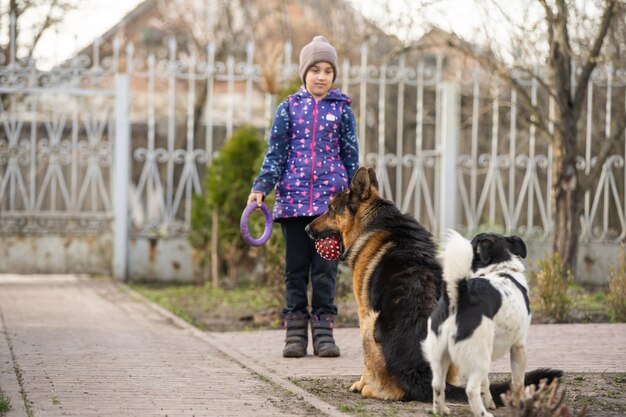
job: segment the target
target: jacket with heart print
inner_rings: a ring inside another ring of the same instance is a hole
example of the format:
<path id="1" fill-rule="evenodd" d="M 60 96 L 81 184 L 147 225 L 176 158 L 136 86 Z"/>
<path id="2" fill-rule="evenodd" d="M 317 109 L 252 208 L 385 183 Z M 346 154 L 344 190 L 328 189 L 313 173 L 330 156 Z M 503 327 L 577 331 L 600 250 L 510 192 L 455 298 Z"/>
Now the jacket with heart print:
<path id="1" fill-rule="evenodd" d="M 252 189 L 267 195 L 275 188 L 276 194 L 273 215 L 276 220 L 287 218 L 305 216 L 316 216 L 325 212 L 332 196 L 347 189 L 352 178 L 358 167 L 358 148 L 355 117 L 350 107 L 351 99 L 338 89 L 331 89 L 325 97 L 317 102 L 303 85 L 297 92 L 288 97 L 278 106 L 270 134 L 267 151 L 262 166 L 260 174 L 255 180 Z"/>

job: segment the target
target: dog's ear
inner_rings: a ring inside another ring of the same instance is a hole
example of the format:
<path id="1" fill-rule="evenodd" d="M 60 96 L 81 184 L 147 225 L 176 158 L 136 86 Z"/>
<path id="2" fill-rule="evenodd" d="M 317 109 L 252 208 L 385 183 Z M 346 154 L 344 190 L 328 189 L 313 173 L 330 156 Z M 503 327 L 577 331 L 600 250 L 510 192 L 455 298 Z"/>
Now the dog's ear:
<path id="1" fill-rule="evenodd" d="M 479 254 L 482 262 L 487 265 L 491 263 L 492 257 L 493 244 L 491 241 L 487 240 L 482 240 L 479 244 Z"/>
<path id="2" fill-rule="evenodd" d="M 480 234 L 472 239 L 472 244 L 473 250 L 475 255 L 479 256 L 482 263 L 486 265 L 490 264 L 492 259 L 493 243 L 489 237 L 485 234 Z"/>
<path id="3" fill-rule="evenodd" d="M 523 240 L 517 236 L 511 236 L 506 238 L 509 248 L 510 252 L 522 258 L 526 258 L 527 252 L 526 246 Z"/>
<path id="4" fill-rule="evenodd" d="M 353 178 L 350 185 L 351 200 L 355 200 L 360 201 L 366 200 L 370 195 L 370 188 L 371 186 L 370 175 L 367 168 L 363 167 L 358 169 Z"/>
<path id="5" fill-rule="evenodd" d="M 377 189 L 378 191 L 379 187 L 377 179 L 376 172 L 374 168 L 369 167 L 368 169 L 367 169 L 370 181 L 371 186 Z"/>

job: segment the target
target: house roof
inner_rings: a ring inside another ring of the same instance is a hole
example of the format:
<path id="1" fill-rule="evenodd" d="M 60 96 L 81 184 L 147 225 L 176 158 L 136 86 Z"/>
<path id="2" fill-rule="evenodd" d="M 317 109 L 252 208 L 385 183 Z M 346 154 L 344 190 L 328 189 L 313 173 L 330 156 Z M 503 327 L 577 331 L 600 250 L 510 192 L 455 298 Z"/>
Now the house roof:
<path id="1" fill-rule="evenodd" d="M 131 25 L 140 20 L 145 16 L 145 14 L 153 10 L 157 4 L 157 0 L 144 0 L 128 13 L 118 22 L 98 38 L 104 42 L 113 40 L 118 33 L 127 26 Z"/>
<path id="2" fill-rule="evenodd" d="M 341 59 L 346 58 L 356 59 L 360 54 L 360 44 L 369 39 L 373 58 L 400 47 L 400 42 L 395 36 L 387 34 L 379 27 L 365 18 L 346 0 L 318 0 L 314 2 L 306 0 L 286 0 L 277 2 L 272 0 L 247 0 L 246 4 L 249 8 L 254 3 L 260 8 L 281 7 L 285 16 L 270 24 L 276 25 L 276 33 L 282 33 L 283 41 L 292 41 L 294 51 L 297 51 L 316 34 L 321 34 L 331 39 L 337 49 Z M 162 18 L 159 0 L 144 0 L 97 39 L 101 48 L 100 57 L 105 56 L 110 53 L 114 39 L 121 34 L 125 34 L 133 31 L 144 30 L 149 27 L 154 32 L 162 32 L 162 37 L 175 35 L 177 39 L 189 36 L 189 31 L 179 28 L 169 29 L 149 25 Z M 92 56 L 95 40 L 76 54 Z M 254 21 L 249 24 L 251 36 L 256 36 L 258 32 L 257 27 L 262 22 Z M 140 42 L 133 41 L 138 51 Z M 272 19 L 266 19 L 262 24 L 268 24 Z M 223 4 L 238 5 L 237 1 Z M 241 46 L 231 49 L 246 50 Z M 335 14 L 333 23 L 331 14 Z M 185 42 L 180 44 L 184 48 Z M 298 55 L 294 54 L 296 60 Z"/>

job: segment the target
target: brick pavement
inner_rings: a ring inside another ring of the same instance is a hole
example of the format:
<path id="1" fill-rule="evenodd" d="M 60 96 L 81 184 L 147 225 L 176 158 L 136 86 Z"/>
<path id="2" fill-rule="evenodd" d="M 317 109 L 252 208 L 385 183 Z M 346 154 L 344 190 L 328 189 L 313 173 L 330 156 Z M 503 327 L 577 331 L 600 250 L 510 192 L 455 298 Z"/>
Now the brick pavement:
<path id="1" fill-rule="evenodd" d="M 626 323 L 620 324 L 563 324 L 531 325 L 527 348 L 527 370 L 545 367 L 561 369 L 567 372 L 626 372 Z M 284 337 L 283 330 L 275 330 L 252 332 L 237 332 L 216 334 L 212 335 L 224 344 L 231 351 L 236 351 L 268 369 L 288 377 L 319 377 L 331 374 L 344 376 L 360 375 L 362 368 L 362 358 L 359 329 L 335 329 L 335 338 L 342 351 L 341 357 L 321 359 L 311 355 L 312 347 L 310 344 L 307 357 L 295 360 L 297 365 L 280 357 Z M 509 356 L 507 355 L 494 362 L 491 368 L 492 372 L 510 372 Z"/>
<path id="2" fill-rule="evenodd" d="M 0 275 L 0 389 L 12 399 L 13 409 L 7 417 L 36 416 L 211 416 L 254 417 L 311 415 L 293 408 L 285 411 L 269 393 L 267 379 L 292 392 L 300 399 L 321 411 L 312 415 L 345 416 L 342 412 L 291 383 L 287 378 L 305 376 L 360 375 L 362 361 L 358 329 L 336 329 L 336 338 L 343 351 L 340 358 L 318 358 L 311 355 L 300 359 L 281 359 L 283 331 L 207 333 L 198 330 L 122 286 L 107 281 L 70 276 L 24 276 Z M 626 372 L 626 324 L 602 325 L 532 325 L 529 338 L 528 368 L 551 366 L 574 372 Z M 494 372 L 509 372 L 507 360 L 503 358 L 493 365 Z"/>
<path id="3" fill-rule="evenodd" d="M 0 363 L 0 386 L 14 406 L 6 417 L 89 416 L 117 417 L 128 416 L 177 416 L 272 417 L 309 415 L 306 405 L 288 412 L 271 396 L 272 388 L 267 382 L 255 375 L 253 369 L 225 354 L 203 333 L 145 301 L 135 298 L 121 286 L 108 281 L 68 276 L 22 276 L 2 275 L 0 279 Z M 332 416 L 345 415 L 324 403 L 316 403 L 316 398 L 294 386 L 293 390 L 305 400 Z"/>

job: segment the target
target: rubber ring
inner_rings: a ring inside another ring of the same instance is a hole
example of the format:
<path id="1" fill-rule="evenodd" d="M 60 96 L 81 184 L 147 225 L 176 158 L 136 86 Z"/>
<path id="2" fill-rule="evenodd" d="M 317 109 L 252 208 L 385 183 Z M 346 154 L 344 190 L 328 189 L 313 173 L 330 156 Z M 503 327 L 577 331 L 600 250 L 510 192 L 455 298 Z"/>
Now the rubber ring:
<path id="1" fill-rule="evenodd" d="M 247 243 L 252 246 L 260 246 L 267 242 L 271 235 L 273 222 L 271 213 L 267 205 L 263 204 L 260 207 L 265 216 L 265 228 L 263 234 L 257 240 L 250 235 L 248 224 L 251 213 L 258 207 L 256 202 L 252 202 L 243 211 L 240 222 L 240 229 L 242 236 Z"/>

